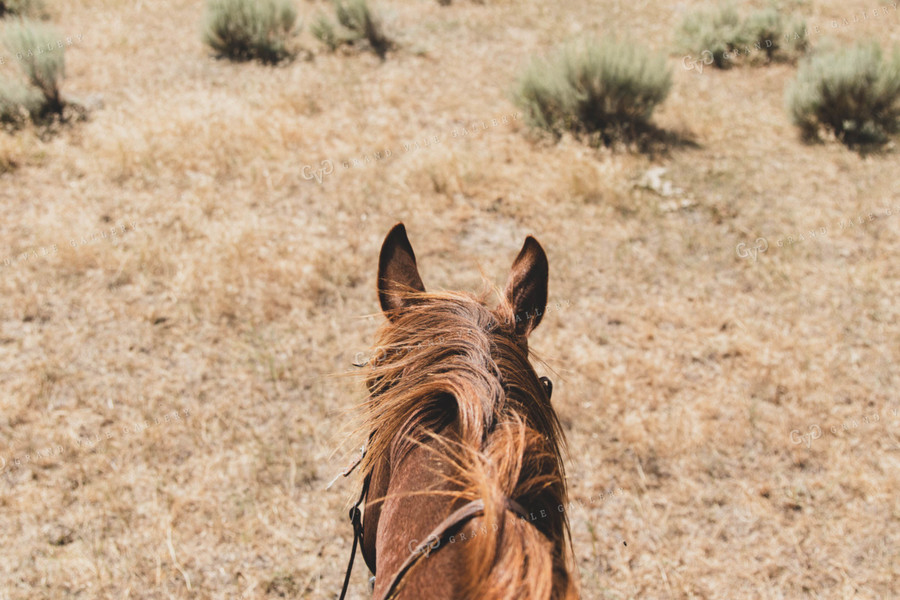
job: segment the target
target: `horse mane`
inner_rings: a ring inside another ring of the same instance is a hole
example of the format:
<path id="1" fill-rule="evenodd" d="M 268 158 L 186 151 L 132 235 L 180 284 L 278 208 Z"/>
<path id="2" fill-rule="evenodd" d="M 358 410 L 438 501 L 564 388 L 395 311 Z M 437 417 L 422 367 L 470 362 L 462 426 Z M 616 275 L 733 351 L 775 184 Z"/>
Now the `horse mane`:
<path id="1" fill-rule="evenodd" d="M 570 578 L 571 537 L 566 513 L 567 493 L 562 451 L 565 445 L 564 433 L 545 389 L 529 362 L 527 341 L 516 333 L 516 314 L 503 293 L 495 310 L 485 307 L 485 298 L 457 292 L 404 292 L 404 309 L 397 311 L 379 331 L 366 382 L 370 394 L 363 407 L 370 439 L 362 466 L 363 475 L 369 475 L 375 465 L 386 460 L 394 466 L 416 445 L 425 445 L 455 465 L 452 491 L 428 491 L 419 493 L 449 494 L 458 500 L 482 499 L 486 505 L 482 524 L 499 535 L 479 535 L 466 544 L 466 598 L 574 598 L 574 581 Z M 527 523 L 506 510 L 506 497 L 516 501 L 528 511 L 547 515 Z"/>

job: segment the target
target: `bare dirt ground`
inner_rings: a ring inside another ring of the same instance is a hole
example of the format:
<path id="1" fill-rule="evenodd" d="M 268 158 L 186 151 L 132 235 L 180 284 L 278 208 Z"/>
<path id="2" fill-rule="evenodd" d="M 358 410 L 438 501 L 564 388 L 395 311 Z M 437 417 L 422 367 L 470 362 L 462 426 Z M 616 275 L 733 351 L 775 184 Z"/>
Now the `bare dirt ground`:
<path id="1" fill-rule="evenodd" d="M 305 30 L 300 40 L 315 56 L 274 67 L 214 60 L 200 41 L 203 3 L 171 0 L 74 0 L 49 6 L 51 19 L 65 36 L 84 36 L 67 50 L 67 96 L 102 96 L 103 108 L 46 140 L 32 130 L 0 135 L 0 260 L 29 252 L 0 273 L 0 598 L 336 598 L 352 539 L 345 514 L 357 482 L 325 486 L 353 454 L 349 433 L 365 389 L 352 362 L 368 350 L 380 321 L 374 287 L 379 245 L 393 223 L 405 221 L 428 287 L 479 291 L 483 276 L 500 285 L 526 234 L 535 234 L 550 255 L 552 309 L 532 338 L 539 373 L 554 377 L 554 402 L 567 430 L 571 525 L 583 598 L 888 598 L 900 596 L 900 233 L 900 162 L 895 145 L 865 157 L 834 143 L 804 145 L 789 121 L 782 98 L 795 66 L 687 71 L 673 45 L 675 25 L 696 2 L 453 2 L 385 0 L 378 2 L 400 47 L 382 63 L 372 53 L 326 53 Z M 530 136 L 508 95 L 528 56 L 585 32 L 628 36 L 670 56 L 675 86 L 654 121 L 690 142 L 657 157 L 594 151 L 570 139 L 554 145 Z M 788 8 L 821 30 L 811 42 L 877 39 L 885 48 L 900 41 L 900 12 L 888 1 L 824 0 L 792 3 Z M 662 165 L 672 191 L 664 197 L 645 184 L 645 171 Z M 361 560 L 352 579 L 351 597 L 368 597 Z M 325 2 L 300 2 L 306 26 Z"/>

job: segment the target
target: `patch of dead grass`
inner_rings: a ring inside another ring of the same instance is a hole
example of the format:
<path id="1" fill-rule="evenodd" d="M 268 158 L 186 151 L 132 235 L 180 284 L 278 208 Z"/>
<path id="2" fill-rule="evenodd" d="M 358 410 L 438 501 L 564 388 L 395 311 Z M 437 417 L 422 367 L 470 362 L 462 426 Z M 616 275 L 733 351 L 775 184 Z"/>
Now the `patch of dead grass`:
<path id="1" fill-rule="evenodd" d="M 200 5 L 92 0 L 53 6 L 53 18 L 68 32 L 84 32 L 85 43 L 67 53 L 66 91 L 103 94 L 105 106 L 86 122 L 43 141 L 31 131 L 0 137 L 0 158 L 16 167 L 0 175 L 0 258 L 57 243 L 59 252 L 0 269 L 0 457 L 14 460 L 59 445 L 66 450 L 0 473 L 0 542 L 8 551 L 0 563 L 0 588 L 11 598 L 99 597 L 332 597 L 339 588 L 351 539 L 345 509 L 352 492 L 348 481 L 323 490 L 354 449 L 344 438 L 365 388 L 353 357 L 367 350 L 380 319 L 373 287 L 379 244 L 395 221 L 405 220 L 428 287 L 478 291 L 484 274 L 500 285 L 525 235 L 535 233 L 550 255 L 551 299 L 571 303 L 547 314 L 532 340 L 569 437 L 568 482 L 577 505 L 570 513 L 583 597 L 889 597 L 898 575 L 898 419 L 893 419 L 900 331 L 897 214 L 841 231 L 838 223 L 894 200 L 891 155 L 861 157 L 836 145 L 800 144 L 783 109 L 783 88 L 794 72 L 788 67 L 690 73 L 672 56 L 676 87 L 655 118 L 697 142 L 656 158 L 593 151 L 569 140 L 552 146 L 534 139 L 517 122 L 454 139 L 451 131 L 513 112 L 504 86 L 530 54 L 580 32 L 630 31 L 664 52 L 680 10 L 676 5 L 499 4 L 386 2 L 394 29 L 429 46 L 426 56 L 402 48 L 382 65 L 375 57 L 322 55 L 273 69 L 210 60 L 199 39 Z M 303 178 L 302 166 L 359 156 L 385 148 L 396 150 L 390 161 L 338 170 L 320 183 Z M 867 8 L 857 3 L 813 2 L 805 16 L 813 23 Z M 888 19 L 839 30 L 839 35 L 891 40 Z M 681 193 L 665 198 L 639 182 L 655 165 Z M 135 230 L 73 248 L 68 242 L 133 220 Z M 736 256 L 735 246 L 764 236 L 771 246 L 755 260 Z M 822 226 L 829 235 L 779 248 L 777 239 Z M 790 432 L 819 424 L 827 433 L 809 445 L 792 443 Z M 889 418 L 843 431 L 841 426 L 875 411 Z M 403 144 L 439 135 L 445 142 L 406 152 Z M 350 593 L 365 597 L 365 577 L 358 566 Z M 164 424 L 126 434 L 124 429 L 159 418 Z M 625 494 L 591 502 L 597 491 L 616 488 Z M 190 416 L 165 424 L 163 415 L 185 410 Z"/>

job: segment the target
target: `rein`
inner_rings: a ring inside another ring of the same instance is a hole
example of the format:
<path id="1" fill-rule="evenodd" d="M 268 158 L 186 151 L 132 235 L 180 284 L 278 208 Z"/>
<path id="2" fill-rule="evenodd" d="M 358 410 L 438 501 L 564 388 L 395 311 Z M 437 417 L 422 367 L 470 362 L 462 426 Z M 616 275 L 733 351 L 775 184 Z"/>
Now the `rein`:
<path id="1" fill-rule="evenodd" d="M 400 589 L 404 575 L 423 558 L 442 547 L 441 540 L 449 535 L 453 535 L 470 520 L 484 514 L 485 508 L 483 499 L 477 499 L 469 502 L 452 513 L 433 529 L 429 535 L 415 548 L 394 575 L 383 600 L 391 600 Z M 363 533 L 362 513 L 359 507 L 366 501 L 371 475 L 365 477 L 359 497 L 349 511 L 349 516 L 353 529 L 353 541 L 349 560 L 339 600 L 345 600 L 357 548 L 362 545 Z M 367 451 L 367 445 L 363 445 L 358 458 L 332 481 L 326 489 L 330 488 L 339 478 L 349 476 L 362 461 Z M 505 509 L 515 513 L 528 521 L 528 513 L 519 503 L 508 497 L 504 497 Z M 544 386 L 549 400 L 552 393 L 553 384 L 548 377 L 539 377 Z M 375 567 L 362 549 L 363 557 L 371 572 L 375 574 Z"/>
<path id="2" fill-rule="evenodd" d="M 366 499 L 370 482 L 371 475 L 367 475 L 364 480 L 359 497 L 349 511 L 349 516 L 353 529 L 353 540 L 351 553 L 342 588 L 340 600 L 344 600 L 348 586 L 356 553 L 357 546 L 362 544 L 363 532 L 362 515 L 359 507 Z M 339 478 L 349 476 L 362 461 L 364 459 L 367 449 L 367 445 L 363 445 L 360 449 L 360 456 L 341 473 L 330 482 L 326 489 L 329 489 Z M 368 559 L 363 550 L 363 558 L 372 572 L 374 572 L 374 566 Z"/>

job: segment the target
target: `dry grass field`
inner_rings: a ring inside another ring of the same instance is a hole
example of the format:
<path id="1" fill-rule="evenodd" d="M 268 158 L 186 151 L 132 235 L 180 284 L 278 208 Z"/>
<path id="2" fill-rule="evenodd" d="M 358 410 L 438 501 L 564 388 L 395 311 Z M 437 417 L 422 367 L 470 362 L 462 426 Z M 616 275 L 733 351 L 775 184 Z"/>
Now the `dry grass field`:
<path id="1" fill-rule="evenodd" d="M 568 436 L 569 511 L 582 598 L 894 598 L 900 596 L 900 160 L 895 143 L 867 155 L 831 142 L 802 143 L 783 105 L 795 65 L 686 70 L 672 40 L 676 24 L 697 2 L 458 0 L 447 7 L 427 0 L 378 0 L 398 47 L 385 59 L 351 49 L 329 54 L 309 33 L 308 25 L 328 2 L 297 0 L 307 54 L 276 66 L 216 60 L 201 40 L 204 4 L 198 0 L 71 0 L 48 4 L 49 17 L 64 36 L 82 36 L 66 49 L 65 95 L 93 106 L 89 118 L 48 134 L 32 127 L 0 136 L 0 599 L 101 598 L 337 598 L 352 540 L 345 512 L 358 487 L 351 478 L 324 489 L 355 453 L 362 371 L 351 364 L 368 353 L 381 321 L 375 289 L 378 249 L 391 225 L 405 222 L 428 288 L 480 292 L 486 279 L 500 286 L 527 233 L 536 235 L 550 256 L 550 311 L 532 337 L 537 372 L 554 378 L 554 402 Z M 565 136 L 557 145 L 533 135 L 510 98 L 510 88 L 529 57 L 583 33 L 616 34 L 668 55 L 675 86 L 653 121 L 683 141 L 656 155 L 595 149 Z M 876 0 L 813 0 L 788 3 L 788 10 L 820 29 L 811 44 L 875 39 L 887 48 L 900 42 L 900 6 Z M 365 565 L 357 558 L 350 597 L 368 598 Z"/>

